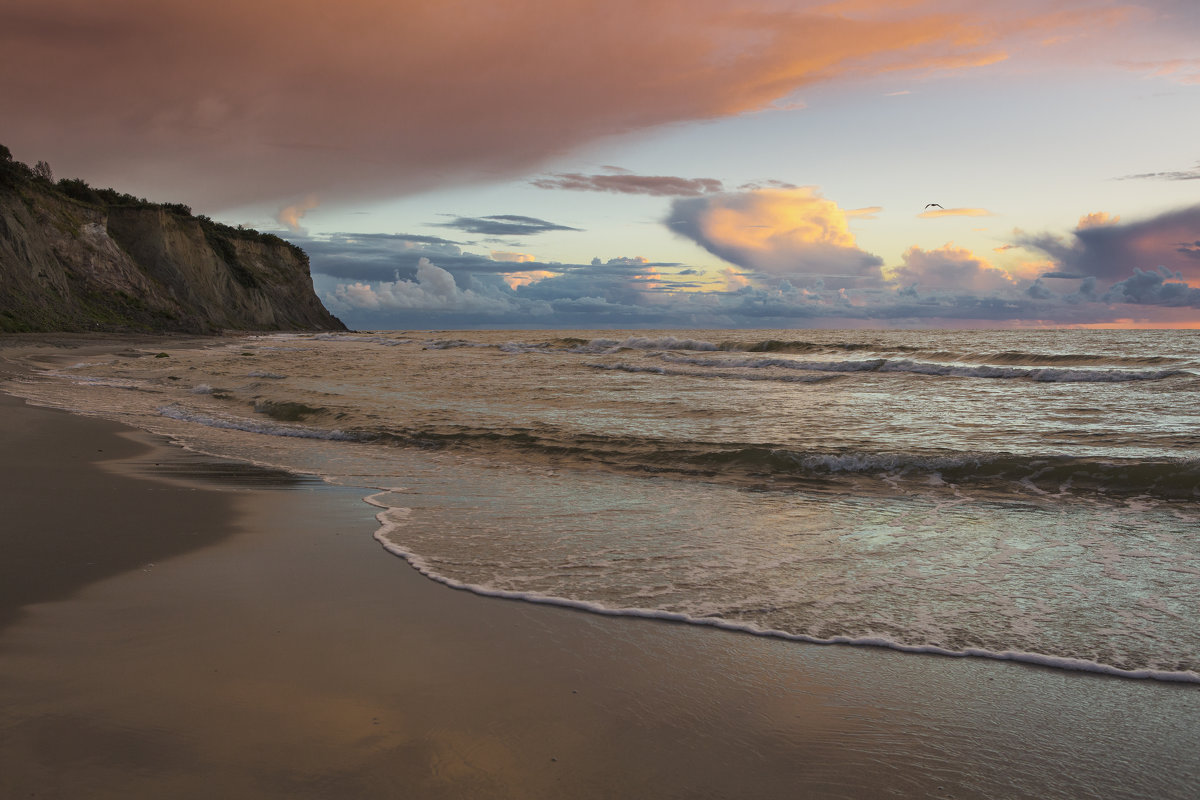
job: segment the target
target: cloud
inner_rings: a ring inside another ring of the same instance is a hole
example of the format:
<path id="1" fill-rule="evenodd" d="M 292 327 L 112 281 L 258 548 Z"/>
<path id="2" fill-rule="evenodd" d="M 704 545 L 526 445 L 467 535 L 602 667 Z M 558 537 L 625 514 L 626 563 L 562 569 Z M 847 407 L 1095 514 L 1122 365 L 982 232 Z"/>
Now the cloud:
<path id="1" fill-rule="evenodd" d="M 519 263 L 537 261 L 533 255 L 524 253 L 499 251 L 491 251 L 490 256 L 493 261 Z"/>
<path id="2" fill-rule="evenodd" d="M 524 271 L 507 273 L 502 276 L 505 283 L 510 289 L 516 290 L 522 286 L 526 286 L 548 278 L 554 277 L 558 273 L 542 270 L 535 271 Z"/>
<path id="3" fill-rule="evenodd" d="M 966 69 L 995 62 L 1013 47 L 1091 23 L 1088 18 L 1038 10 L 1015 15 L 1006 4 L 904 4 L 879 0 L 858 4 L 852 14 L 826 4 L 711 0 L 531 0 L 521 3 L 349 0 L 330 13 L 328 5 L 280 0 L 171 0 L 7 0 L 0 7 L 0 108 L 5 108 L 4 142 L 24 160 L 49 159 L 60 171 L 157 199 L 182 200 L 207 211 L 319 193 L 325 203 L 415 194 L 432 188 L 531 174 L 562 154 L 614 135 L 766 109 L 813 85 L 855 81 L 874 74 Z"/>
<path id="4" fill-rule="evenodd" d="M 692 240 L 711 253 L 736 266 L 766 276 L 877 276 L 882 260 L 858 248 L 847 226 L 846 213 L 811 187 L 790 190 L 764 189 L 675 200 L 665 225 L 675 233 Z"/>
<path id="5" fill-rule="evenodd" d="M 934 218 L 952 216 L 968 216 L 972 217 L 985 216 L 992 216 L 991 212 L 985 209 L 975 208 L 951 208 L 949 209 L 928 209 L 917 215 L 920 218 Z"/>
<path id="6" fill-rule="evenodd" d="M 1077 229 L 1080 230 L 1117 224 L 1120 220 L 1119 215 L 1115 216 L 1111 216 L 1106 212 L 1095 212 L 1082 216 L 1077 223 Z"/>
<path id="7" fill-rule="evenodd" d="M 737 187 L 737 191 L 747 191 L 763 189 L 787 189 L 789 190 L 801 188 L 798 185 L 780 180 L 776 179 L 765 179 L 767 180 L 754 181 L 743 184 Z"/>
<path id="8" fill-rule="evenodd" d="M 873 206 L 855 209 L 848 209 L 843 211 L 845 216 L 851 218 L 857 218 L 873 220 L 877 218 L 878 213 L 882 212 L 883 208 L 879 206 Z"/>
<path id="9" fill-rule="evenodd" d="M 303 201 L 281 208 L 276 215 L 276 220 L 294 233 L 306 233 L 300 225 L 300 221 L 308 211 L 315 209 L 320 205 L 318 199 L 315 194 L 310 194 Z"/>
<path id="10" fill-rule="evenodd" d="M 622 172 L 618 174 L 585 175 L 580 173 L 556 173 L 531 180 L 531 184 L 539 188 L 621 193 L 657 196 L 696 196 L 723 191 L 721 180 L 707 178 L 686 178 L 666 176 L 645 176 Z"/>
<path id="11" fill-rule="evenodd" d="M 1144 324 L 1179 324 L 1195 318 L 1200 290 L 1188 285 L 1185 270 L 1156 267 L 1113 267 L 1112 278 L 1085 272 L 1089 257 L 1111 245 L 1129 252 L 1148 242 L 1157 255 L 1170 254 L 1200 272 L 1200 232 L 1181 238 L 1191 208 L 1136 222 L 1076 228 L 1066 237 L 1044 237 L 1070 255 L 1000 270 L 975 253 L 950 243 L 934 249 L 911 246 L 896 267 L 867 266 L 851 276 L 787 269 L 782 256 L 809 257 L 809 246 L 823 236 L 841 259 L 861 268 L 863 255 L 844 228 L 845 213 L 811 189 L 783 192 L 784 197 L 721 195 L 679 199 L 678 203 L 699 205 L 687 219 L 719 245 L 738 251 L 747 263 L 713 271 L 634 254 L 571 264 L 522 260 L 525 254 L 513 253 L 513 260 L 497 261 L 491 252 L 474 253 L 441 237 L 382 235 L 288 236 L 310 252 L 314 282 L 327 304 L 353 328 L 585 327 L 668 327 L 998 326 L 1017 324 L 1105 324 L 1133 318 Z M 744 229 L 732 224 L 740 218 L 752 224 Z M 1102 216 L 1090 213 L 1081 219 L 1096 221 Z M 776 258 L 785 266 L 771 273 Z"/>
<path id="12" fill-rule="evenodd" d="M 1157 172 L 1134 174 L 1120 177 L 1119 180 L 1143 179 L 1165 180 L 1172 181 L 1195 180 L 1200 180 L 1200 162 L 1196 166 L 1186 170 L 1180 170 Z"/>
<path id="13" fill-rule="evenodd" d="M 468 270 L 484 272 L 499 272 L 512 268 L 494 261 L 489 257 L 464 252 L 458 244 L 439 237 L 399 234 L 360 234 L 340 233 L 318 236 L 283 233 L 285 238 L 304 249 L 310 258 L 312 273 L 343 280 L 374 281 L 414 277 L 420 258 L 428 258 L 451 270 Z"/>
<path id="14" fill-rule="evenodd" d="M 1140 61 L 1123 61 L 1119 63 L 1131 70 L 1148 73 L 1151 77 L 1166 77 L 1182 84 L 1200 84 L 1200 58 L 1175 58 L 1158 60 Z"/>
<path id="15" fill-rule="evenodd" d="M 1200 204 L 1136 221 L 1095 225 L 1088 222 L 1094 215 L 1082 218 L 1081 225 L 1065 238 L 1049 234 L 1031 235 L 1023 234 L 1018 237 L 1018 244 L 1043 251 L 1057 263 L 1057 273 L 1093 276 L 1101 280 L 1121 281 L 1137 270 L 1154 273 L 1160 267 L 1179 273 L 1187 280 L 1200 280 L 1200 263 L 1189 253 L 1190 243 L 1200 239 Z"/>
<path id="16" fill-rule="evenodd" d="M 494 215 L 480 218 L 468 217 L 458 217 L 447 223 L 429 223 L 441 227 L 456 228 L 470 233 L 497 236 L 517 236 L 532 235 L 552 231 L 576 231 L 580 229 L 554 223 L 532 217 L 517 215 Z"/>
<path id="17" fill-rule="evenodd" d="M 397 280 L 372 284 L 359 282 L 340 285 L 327 297 L 332 307 L 338 311 L 360 309 L 371 311 L 453 311 L 488 314 L 501 313 L 515 310 L 513 303 L 505 296 L 485 294 L 471 289 L 461 289 L 451 273 L 433 264 L 426 258 L 421 258 L 413 280 Z"/>
<path id="18" fill-rule="evenodd" d="M 1104 294 L 1105 302 L 1122 303 L 1133 303 L 1149 305 L 1182 306 L 1200 308 L 1200 289 L 1191 287 L 1182 280 L 1182 275 L 1160 268 L 1154 271 L 1144 271 L 1136 268 L 1132 277 L 1115 284 Z"/>
<path id="19" fill-rule="evenodd" d="M 892 281 L 907 286 L 915 285 L 919 290 L 952 290 L 964 293 L 977 292 L 989 293 L 1013 289 L 1016 283 L 1011 274 L 992 266 L 966 249 L 954 247 L 951 242 L 938 249 L 927 251 L 915 246 L 908 249 L 903 256 L 903 265 L 890 271 Z"/>

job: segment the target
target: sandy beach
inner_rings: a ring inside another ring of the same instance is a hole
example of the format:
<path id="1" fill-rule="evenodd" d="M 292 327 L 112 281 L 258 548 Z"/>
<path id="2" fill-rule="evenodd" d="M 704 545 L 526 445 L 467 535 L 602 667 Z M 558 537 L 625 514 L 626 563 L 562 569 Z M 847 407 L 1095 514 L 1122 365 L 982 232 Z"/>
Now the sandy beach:
<path id="1" fill-rule="evenodd" d="M 871 648 L 814 646 L 661 621 L 618 618 L 472 595 L 427 580 L 373 541 L 374 512 L 357 491 L 200 457 L 118 424 L 30 406 L 0 395 L 0 796 L 8 798 L 512 798 L 705 797 L 1186 798 L 1200 787 L 1200 691 L 1196 686 L 1123 679 L 991 661 L 911 655 Z"/>

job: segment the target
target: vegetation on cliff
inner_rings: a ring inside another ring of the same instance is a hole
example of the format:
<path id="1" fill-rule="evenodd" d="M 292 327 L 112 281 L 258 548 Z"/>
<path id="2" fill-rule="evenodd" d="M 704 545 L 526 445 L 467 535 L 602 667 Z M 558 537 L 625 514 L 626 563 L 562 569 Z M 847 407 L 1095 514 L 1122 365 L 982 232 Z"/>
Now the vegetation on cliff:
<path id="1" fill-rule="evenodd" d="M 345 329 L 322 305 L 313 291 L 307 254 L 274 234 L 221 224 L 178 203 L 156 203 L 111 189 L 93 187 L 78 177 L 55 181 L 49 164 L 40 160 L 33 168 L 13 159 L 8 148 L 0 144 L 0 332 L 77 330 L 212 333 L 228 330 L 312 330 Z"/>

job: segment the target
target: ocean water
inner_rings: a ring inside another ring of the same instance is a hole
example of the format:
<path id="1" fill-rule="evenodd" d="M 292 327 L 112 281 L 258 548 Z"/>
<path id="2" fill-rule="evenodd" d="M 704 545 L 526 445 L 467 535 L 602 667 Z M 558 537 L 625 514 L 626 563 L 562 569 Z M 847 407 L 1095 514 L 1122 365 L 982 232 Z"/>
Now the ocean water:
<path id="1" fill-rule="evenodd" d="M 610 613 L 659 617 L 817 643 L 842 643 L 1021 661 L 1130 677 L 1200 681 L 1200 331 L 820 331 L 518 332 L 506 331 L 264 335 L 175 346 L 167 356 L 129 348 L 51 367 L 6 388 L 37 403 L 96 414 L 167 435 L 198 451 L 320 475 L 330 482 L 358 487 L 378 511 L 380 544 L 433 579 L 478 592 Z"/>

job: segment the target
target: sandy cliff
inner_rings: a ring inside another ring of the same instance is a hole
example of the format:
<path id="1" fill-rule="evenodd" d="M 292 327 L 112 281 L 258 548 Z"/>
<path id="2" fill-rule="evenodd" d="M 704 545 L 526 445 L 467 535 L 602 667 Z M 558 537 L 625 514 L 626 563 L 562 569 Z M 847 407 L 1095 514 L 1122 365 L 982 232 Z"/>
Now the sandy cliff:
<path id="1" fill-rule="evenodd" d="M 313 289 L 306 253 L 277 237 L 229 227 L 191 214 L 185 206 L 152 204 L 107 190 L 96 192 L 77 180 L 70 186 L 35 177 L 25 165 L 9 160 L 0 165 L 0 331 L 174 331 L 204 333 L 226 330 L 314 330 L 345 329 L 321 304 Z"/>

